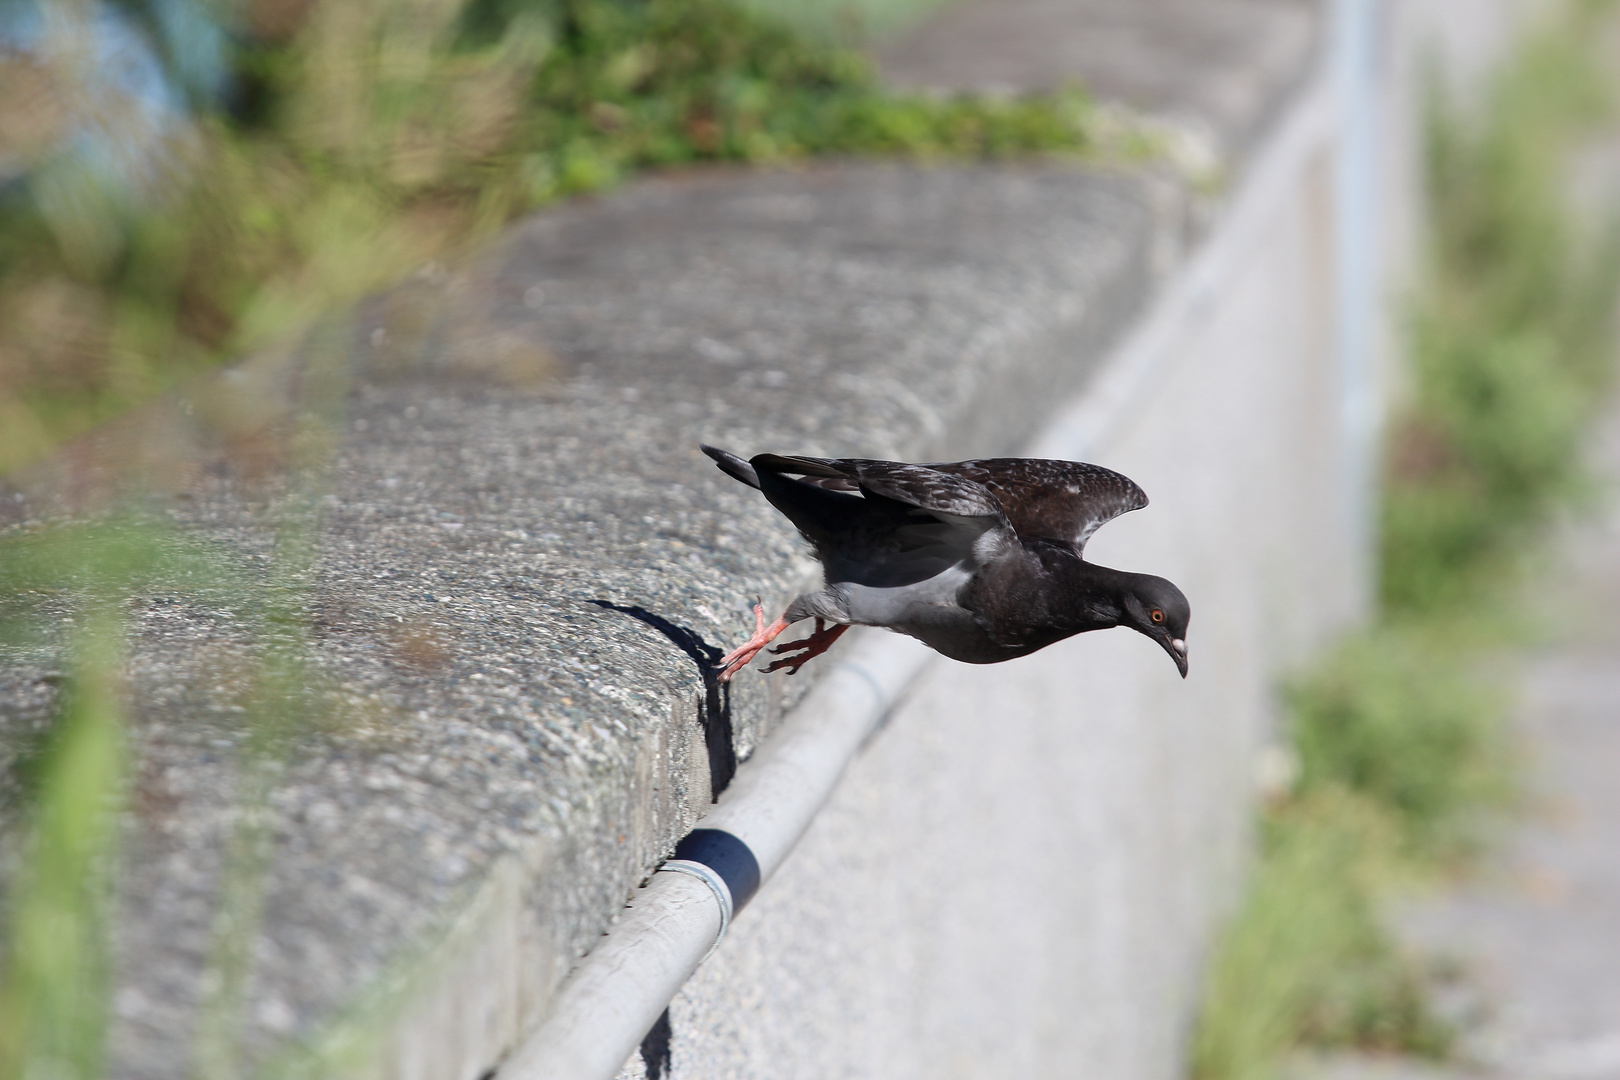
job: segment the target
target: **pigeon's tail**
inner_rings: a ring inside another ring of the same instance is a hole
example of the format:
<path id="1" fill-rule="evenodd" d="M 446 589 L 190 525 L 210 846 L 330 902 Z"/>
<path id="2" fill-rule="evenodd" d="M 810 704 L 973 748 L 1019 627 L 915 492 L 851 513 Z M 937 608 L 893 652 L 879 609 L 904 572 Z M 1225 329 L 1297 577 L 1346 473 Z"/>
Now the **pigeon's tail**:
<path id="1" fill-rule="evenodd" d="M 724 450 L 700 443 L 700 449 L 715 461 L 723 472 L 755 489 L 761 489 L 760 480 L 753 466 L 747 461 Z"/>

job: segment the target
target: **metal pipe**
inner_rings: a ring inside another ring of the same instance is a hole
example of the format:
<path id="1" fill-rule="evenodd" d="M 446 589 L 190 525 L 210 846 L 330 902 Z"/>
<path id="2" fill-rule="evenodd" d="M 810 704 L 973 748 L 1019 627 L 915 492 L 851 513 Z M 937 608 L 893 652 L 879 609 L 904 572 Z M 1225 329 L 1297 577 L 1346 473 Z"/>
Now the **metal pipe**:
<path id="1" fill-rule="evenodd" d="M 1383 6 L 1380 0 L 1331 0 L 1332 70 L 1338 114 L 1335 205 L 1338 336 L 1346 493 L 1345 524 L 1352 554 L 1365 560 L 1360 576 L 1370 590 L 1375 572 L 1376 545 L 1372 541 L 1377 478 L 1374 466 L 1379 424 L 1375 361 L 1380 302 L 1378 294 L 1381 216 L 1379 204 L 1379 115 L 1378 42 Z"/>
<path id="2" fill-rule="evenodd" d="M 613 1077 L 683 984 L 718 943 L 723 927 L 782 863 L 834 789 L 844 769 L 934 655 L 917 641 L 885 632 L 866 631 L 847 650 L 859 659 L 831 663 L 805 699 L 745 764 L 716 805 L 677 849 L 675 859 L 713 869 L 719 885 L 684 867 L 665 866 L 635 896 L 608 934 L 560 988 L 553 1015 L 498 1069 L 499 1080 L 583 1080 Z"/>

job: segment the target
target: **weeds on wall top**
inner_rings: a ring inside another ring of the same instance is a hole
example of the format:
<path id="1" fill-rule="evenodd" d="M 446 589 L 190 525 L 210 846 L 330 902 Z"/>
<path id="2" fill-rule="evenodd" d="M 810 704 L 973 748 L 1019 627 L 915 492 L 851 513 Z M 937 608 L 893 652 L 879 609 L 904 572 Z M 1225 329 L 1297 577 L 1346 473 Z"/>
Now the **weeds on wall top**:
<path id="1" fill-rule="evenodd" d="M 33 0 L 30 9 L 49 13 L 17 48 L 0 24 L 0 473 L 188 375 L 300 333 L 323 313 L 377 290 L 415 268 L 457 252 L 518 214 L 564 196 L 604 189 L 635 170 L 703 161 L 790 162 L 815 154 L 885 154 L 921 158 L 988 158 L 1037 152 L 1129 156 L 1148 153 L 1154 138 L 1115 120 L 1105 125 L 1081 91 L 1018 99 L 901 97 L 883 90 L 858 52 L 809 38 L 719 0 L 256 0 L 236 6 L 178 2 L 161 6 L 191 12 L 196 38 L 217 44 L 212 78 L 191 72 L 178 45 L 153 49 L 170 75 L 128 83 L 105 78 L 103 55 L 120 43 L 169 41 L 147 0 Z"/>

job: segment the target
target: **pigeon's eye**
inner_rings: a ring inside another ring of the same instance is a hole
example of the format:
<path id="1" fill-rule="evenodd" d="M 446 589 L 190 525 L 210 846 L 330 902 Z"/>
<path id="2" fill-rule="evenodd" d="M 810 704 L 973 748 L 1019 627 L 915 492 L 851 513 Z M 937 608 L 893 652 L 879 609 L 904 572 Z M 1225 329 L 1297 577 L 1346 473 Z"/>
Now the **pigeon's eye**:
<path id="1" fill-rule="evenodd" d="M 1163 611 L 1159 609 L 1153 609 L 1150 616 L 1153 622 L 1157 624 L 1162 624 L 1165 620 L 1165 616 Z"/>

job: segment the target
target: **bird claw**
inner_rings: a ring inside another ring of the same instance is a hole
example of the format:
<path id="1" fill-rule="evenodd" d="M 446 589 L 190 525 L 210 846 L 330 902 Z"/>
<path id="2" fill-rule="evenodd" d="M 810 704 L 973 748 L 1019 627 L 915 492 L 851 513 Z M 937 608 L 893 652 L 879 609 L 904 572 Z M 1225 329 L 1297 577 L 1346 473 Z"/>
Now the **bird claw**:
<path id="1" fill-rule="evenodd" d="M 787 656 L 782 659 L 774 661 L 759 670 L 763 673 L 769 673 L 786 668 L 789 674 L 796 674 L 800 667 L 815 654 L 809 652 L 805 655 Z M 771 654 L 781 654 L 809 649 L 809 638 L 768 650 Z"/>
<path id="2" fill-rule="evenodd" d="M 758 597 L 753 608 L 757 626 L 752 637 L 736 649 L 723 656 L 719 662 L 720 672 L 716 677 L 718 682 L 727 683 L 762 650 L 791 625 L 781 618 L 770 625 L 766 625 L 762 602 Z"/>
<path id="3" fill-rule="evenodd" d="M 772 654 L 798 653 L 773 662 L 761 670 L 766 674 L 786 667 L 788 674 L 795 674 L 809 660 L 824 653 L 849 627 L 844 624 L 838 624 L 829 629 L 824 629 L 824 620 L 816 618 L 816 631 L 807 638 L 787 643 L 770 650 Z"/>

